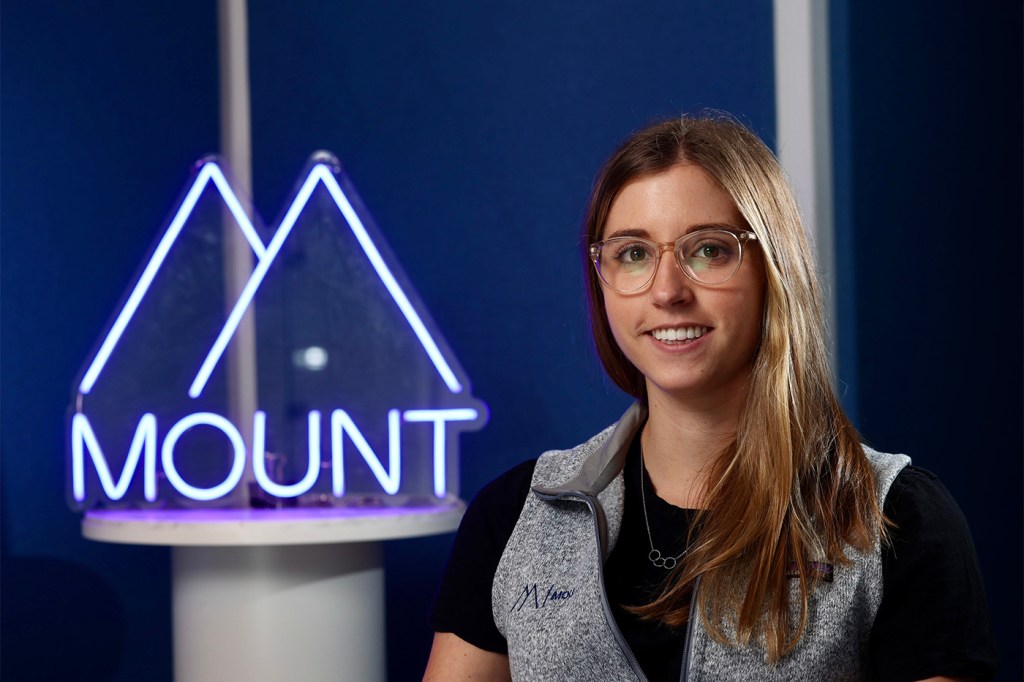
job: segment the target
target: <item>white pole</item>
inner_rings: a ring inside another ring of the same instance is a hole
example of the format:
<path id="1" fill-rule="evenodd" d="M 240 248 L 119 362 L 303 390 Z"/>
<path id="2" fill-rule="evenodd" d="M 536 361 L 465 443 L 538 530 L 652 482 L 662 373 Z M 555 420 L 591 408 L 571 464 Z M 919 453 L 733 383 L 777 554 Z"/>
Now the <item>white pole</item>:
<path id="1" fill-rule="evenodd" d="M 252 153 L 248 50 L 247 0 L 218 0 L 220 63 L 220 93 L 221 107 L 220 126 L 221 150 L 241 191 L 248 197 L 252 198 Z M 246 443 L 252 444 L 252 417 L 257 407 L 257 376 L 256 333 L 254 317 L 250 306 L 233 336 L 228 352 L 229 402 L 228 409 L 232 423 L 238 426 Z M 224 211 L 223 248 L 226 309 L 229 313 L 253 272 L 253 251 L 229 213 Z M 242 485 L 239 504 L 248 505 L 248 486 Z"/>
<path id="2" fill-rule="evenodd" d="M 252 155 L 251 146 L 251 117 L 248 54 L 248 29 L 246 0 L 219 0 L 218 8 L 220 60 L 221 138 L 222 152 L 231 164 L 237 180 L 244 190 L 250 193 L 252 189 L 251 174 Z"/>
<path id="3" fill-rule="evenodd" d="M 220 546 L 174 546 L 172 550 L 174 652 L 175 678 L 178 682 L 276 682 L 280 680 L 354 679 L 376 682 L 385 680 L 384 577 L 380 542 L 332 542 L 304 545 L 237 545 L 243 524 Z M 219 0 L 222 151 L 242 192 L 252 196 L 251 145 L 246 0 Z M 229 346 L 229 413 L 251 448 L 252 416 L 257 406 L 257 369 L 255 328 L 253 314 L 247 311 Z M 226 305 L 230 311 L 254 269 L 252 249 L 226 209 L 223 223 Z M 248 506 L 247 490 L 242 499 L 233 500 L 236 506 Z"/>
<path id="4" fill-rule="evenodd" d="M 824 296 L 825 314 L 831 354 L 834 359 L 836 338 L 835 271 L 832 132 L 829 44 L 828 0 L 774 0 L 774 26 L 777 138 L 780 161 L 795 189 L 816 254 Z"/>

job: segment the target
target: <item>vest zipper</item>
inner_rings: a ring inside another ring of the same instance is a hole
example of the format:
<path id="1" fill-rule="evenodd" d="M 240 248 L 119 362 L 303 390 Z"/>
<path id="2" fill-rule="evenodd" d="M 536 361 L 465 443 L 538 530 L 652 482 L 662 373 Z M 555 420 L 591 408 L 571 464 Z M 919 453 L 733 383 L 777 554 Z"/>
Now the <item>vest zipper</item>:
<path id="1" fill-rule="evenodd" d="M 579 498 L 585 502 L 592 516 L 597 543 L 598 557 L 598 573 L 602 604 L 607 622 L 615 639 L 627 661 L 641 682 L 648 682 L 647 678 L 617 625 L 611 608 L 606 589 L 603 569 L 604 557 L 604 551 L 603 540 L 598 520 L 598 512 L 595 507 L 596 499 L 582 493 L 568 493 L 563 496 Z"/>
<path id="2" fill-rule="evenodd" d="M 701 576 L 698 575 L 695 581 L 693 589 L 691 593 L 691 605 L 686 630 L 686 641 L 682 659 L 680 674 L 680 682 L 684 682 L 688 679 L 689 669 L 694 637 L 695 621 L 698 614 L 693 613 L 696 605 L 696 598 L 701 579 Z"/>

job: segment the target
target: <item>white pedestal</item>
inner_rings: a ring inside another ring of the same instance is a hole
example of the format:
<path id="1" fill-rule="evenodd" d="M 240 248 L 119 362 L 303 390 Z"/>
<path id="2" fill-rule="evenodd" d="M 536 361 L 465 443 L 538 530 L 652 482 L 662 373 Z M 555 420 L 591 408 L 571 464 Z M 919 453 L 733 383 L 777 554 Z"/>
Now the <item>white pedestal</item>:
<path id="1" fill-rule="evenodd" d="M 179 681 L 246 682 L 254 680 L 356 680 L 374 682 L 386 680 L 384 637 L 384 579 L 380 543 L 238 547 L 173 547 L 174 678 Z"/>
<path id="2" fill-rule="evenodd" d="M 91 540 L 172 546 L 175 681 L 179 682 L 278 682 L 282 680 L 353 680 L 371 682 L 386 680 L 383 566 L 381 540 L 436 534 L 456 529 L 465 506 L 455 498 L 444 506 L 418 509 L 334 510 L 111 511 L 86 513 L 82 533 Z"/>

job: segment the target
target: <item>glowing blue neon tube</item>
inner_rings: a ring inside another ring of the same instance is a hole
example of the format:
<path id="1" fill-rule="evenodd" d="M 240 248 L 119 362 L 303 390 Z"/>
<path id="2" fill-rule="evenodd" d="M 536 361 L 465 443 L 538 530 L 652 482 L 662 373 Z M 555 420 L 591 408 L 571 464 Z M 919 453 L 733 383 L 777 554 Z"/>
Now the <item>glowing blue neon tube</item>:
<path id="1" fill-rule="evenodd" d="M 202 168 L 155 250 L 132 292 L 84 376 L 79 388 L 79 393 L 87 394 L 91 391 L 114 349 L 142 301 L 169 252 L 194 209 L 199 198 L 211 179 L 217 188 L 257 257 L 262 259 L 267 251 L 248 217 L 219 167 L 214 162 L 207 162 Z"/>
<path id="2" fill-rule="evenodd" d="M 460 393 L 463 388 L 421 319 L 381 256 L 359 217 L 326 164 L 316 164 L 301 187 L 265 252 L 260 257 L 258 263 L 190 387 L 189 394 L 194 399 L 201 394 L 269 269 L 310 198 L 317 183 L 322 182 L 349 225 L 378 276 L 401 311 L 448 388 L 454 393 Z"/>

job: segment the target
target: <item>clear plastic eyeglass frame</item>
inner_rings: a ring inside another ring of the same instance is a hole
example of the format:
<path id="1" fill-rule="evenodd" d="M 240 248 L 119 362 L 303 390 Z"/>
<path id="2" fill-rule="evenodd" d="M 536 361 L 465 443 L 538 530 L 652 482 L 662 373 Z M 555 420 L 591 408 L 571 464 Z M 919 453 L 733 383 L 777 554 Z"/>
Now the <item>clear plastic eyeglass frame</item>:
<path id="1" fill-rule="evenodd" d="M 624 294 L 633 294 L 645 291 L 654 280 L 661 262 L 661 254 L 665 251 L 672 251 L 677 265 L 688 278 L 702 285 L 714 286 L 722 284 L 732 278 L 740 268 L 743 258 L 743 244 L 758 239 L 753 231 L 735 232 L 727 229 L 709 228 L 694 231 L 672 242 L 657 242 L 644 238 L 632 236 L 615 237 L 589 245 L 589 255 L 597 273 L 604 284 L 614 291 Z M 647 253 L 652 255 L 655 261 L 646 279 L 636 286 L 625 288 L 616 285 L 601 268 L 602 254 L 605 250 L 631 245 L 643 246 Z M 706 264 L 700 269 L 693 265 L 700 259 L 686 255 L 692 247 L 709 240 L 708 245 L 715 245 L 715 239 L 729 248 L 735 248 L 736 259 L 723 267 Z"/>

